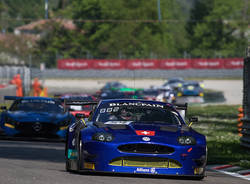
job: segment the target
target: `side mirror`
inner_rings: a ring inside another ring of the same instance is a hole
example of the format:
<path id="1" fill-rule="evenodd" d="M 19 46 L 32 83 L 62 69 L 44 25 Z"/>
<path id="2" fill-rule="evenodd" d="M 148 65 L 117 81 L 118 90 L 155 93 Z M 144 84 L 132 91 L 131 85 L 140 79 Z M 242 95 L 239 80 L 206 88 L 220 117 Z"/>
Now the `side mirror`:
<path id="1" fill-rule="evenodd" d="M 189 125 L 187 126 L 191 127 L 192 124 L 198 122 L 198 117 L 193 117 L 189 118 Z"/>
<path id="2" fill-rule="evenodd" d="M 190 124 L 191 123 L 198 122 L 198 117 L 192 117 L 190 118 L 189 119 Z"/>
<path id="3" fill-rule="evenodd" d="M 7 110 L 7 107 L 5 106 L 1 106 L 0 109 L 3 110 Z"/>
<path id="4" fill-rule="evenodd" d="M 86 115 L 81 113 L 76 113 L 75 117 L 78 119 L 86 118 Z"/>

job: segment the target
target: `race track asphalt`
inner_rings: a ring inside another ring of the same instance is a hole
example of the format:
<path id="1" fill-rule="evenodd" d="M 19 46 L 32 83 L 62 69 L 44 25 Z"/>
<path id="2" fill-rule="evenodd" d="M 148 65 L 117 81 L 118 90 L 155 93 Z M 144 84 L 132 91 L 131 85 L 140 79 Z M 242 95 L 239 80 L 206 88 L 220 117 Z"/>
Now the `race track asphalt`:
<path id="1" fill-rule="evenodd" d="M 0 140 L 0 184 L 126 184 L 130 183 L 137 184 L 187 184 L 195 184 L 199 183 L 212 184 L 249 184 L 249 181 L 239 178 L 234 177 L 217 172 L 211 171 L 207 171 L 207 176 L 203 181 L 189 180 L 185 178 L 171 177 L 156 177 L 141 175 L 129 175 L 89 173 L 68 173 L 65 171 L 64 156 L 64 143 L 60 142 L 42 142 L 40 141 Z"/>

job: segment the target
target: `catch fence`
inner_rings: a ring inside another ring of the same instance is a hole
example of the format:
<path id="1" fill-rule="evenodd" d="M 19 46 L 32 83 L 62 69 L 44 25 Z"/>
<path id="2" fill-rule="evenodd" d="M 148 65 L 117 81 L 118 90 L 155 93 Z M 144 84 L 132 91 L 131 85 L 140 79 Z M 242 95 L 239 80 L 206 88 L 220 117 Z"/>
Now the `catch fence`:
<path id="1" fill-rule="evenodd" d="M 0 84 L 5 87 L 2 89 L 1 90 L 1 97 L 4 95 L 9 95 L 13 93 L 9 91 L 10 89 L 12 92 L 16 88 L 10 87 L 10 82 L 16 74 L 20 74 L 22 81 L 23 91 L 25 95 L 29 94 L 30 90 L 31 82 L 31 73 L 30 68 L 29 68 L 25 66 L 20 66 L 2 65 L 4 66 L 0 66 Z M 9 90 L 5 90 L 8 89 L 9 89 Z"/>

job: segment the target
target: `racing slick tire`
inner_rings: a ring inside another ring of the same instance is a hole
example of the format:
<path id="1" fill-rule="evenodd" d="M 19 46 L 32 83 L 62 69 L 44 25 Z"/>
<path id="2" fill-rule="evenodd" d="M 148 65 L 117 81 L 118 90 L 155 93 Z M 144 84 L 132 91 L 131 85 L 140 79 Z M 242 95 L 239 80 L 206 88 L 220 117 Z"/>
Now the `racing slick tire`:
<path id="1" fill-rule="evenodd" d="M 82 145 L 82 141 L 80 137 L 81 137 L 80 134 L 78 139 L 77 143 L 78 141 L 77 148 L 77 154 L 78 152 L 77 156 L 78 154 L 77 159 L 77 172 L 82 171 L 83 169 L 84 159 Z"/>
<path id="2" fill-rule="evenodd" d="M 205 176 L 206 175 L 204 175 L 200 176 L 192 177 L 192 180 L 203 180 Z"/>
<path id="3" fill-rule="evenodd" d="M 66 137 L 65 150 L 65 160 L 66 160 L 65 164 L 65 168 L 67 172 L 72 172 L 71 165 L 70 167 L 70 162 L 68 158 L 68 136 L 66 133 Z"/>

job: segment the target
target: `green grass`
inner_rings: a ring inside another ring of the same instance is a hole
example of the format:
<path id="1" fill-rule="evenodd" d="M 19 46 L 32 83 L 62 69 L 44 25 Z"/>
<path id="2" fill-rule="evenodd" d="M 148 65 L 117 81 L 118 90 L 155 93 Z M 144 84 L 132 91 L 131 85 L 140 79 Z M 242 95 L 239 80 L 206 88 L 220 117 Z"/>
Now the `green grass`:
<path id="1" fill-rule="evenodd" d="M 218 106 L 197 106 L 189 108 L 188 116 L 197 116 L 200 118 L 199 122 L 194 124 L 192 127 L 197 131 L 205 135 L 206 135 L 208 150 L 208 164 L 232 164 L 241 166 L 246 168 L 250 168 L 250 149 L 245 148 L 240 145 L 240 137 L 238 134 L 237 120 L 238 108 L 240 106 L 234 106 L 220 105 Z"/>
<path id="2" fill-rule="evenodd" d="M 198 116 L 203 118 L 207 118 L 212 119 L 210 118 L 227 119 L 233 119 L 237 120 L 237 117 L 239 105 L 210 105 L 206 106 L 190 106 L 188 109 L 188 116 Z"/>

